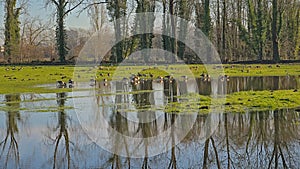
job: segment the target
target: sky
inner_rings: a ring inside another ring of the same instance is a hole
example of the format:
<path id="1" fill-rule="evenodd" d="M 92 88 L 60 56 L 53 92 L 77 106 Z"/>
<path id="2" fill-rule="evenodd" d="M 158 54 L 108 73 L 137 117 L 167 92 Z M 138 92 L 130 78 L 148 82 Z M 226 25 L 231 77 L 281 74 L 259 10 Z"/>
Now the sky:
<path id="1" fill-rule="evenodd" d="M 47 21 L 52 20 L 52 23 L 55 24 L 55 21 L 52 16 L 55 11 L 55 8 L 51 7 L 49 7 L 45 8 L 45 0 L 29 0 L 28 12 L 30 16 L 34 17 L 38 17 L 42 19 L 46 22 Z M 86 28 L 86 29 L 90 28 L 90 22 L 88 18 L 86 13 L 82 13 L 78 18 L 78 10 L 73 11 L 75 12 L 70 13 L 66 19 L 66 24 L 67 28 Z M 4 3 L 0 0 L 0 29 L 4 29 L 4 19 L 5 21 L 4 14 Z M 3 31 L 0 31 L 0 45 L 4 44 L 3 43 L 3 37 L 4 39 Z"/>

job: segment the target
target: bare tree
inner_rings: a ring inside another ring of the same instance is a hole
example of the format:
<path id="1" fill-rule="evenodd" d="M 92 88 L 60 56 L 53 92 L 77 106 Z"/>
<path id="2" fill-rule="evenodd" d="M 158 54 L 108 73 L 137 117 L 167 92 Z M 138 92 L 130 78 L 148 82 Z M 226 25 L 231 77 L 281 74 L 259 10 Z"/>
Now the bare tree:
<path id="1" fill-rule="evenodd" d="M 79 54 L 84 45 L 90 36 L 91 33 L 92 32 L 81 28 L 69 28 L 71 29 L 67 31 L 68 40 L 67 41 L 67 46 L 68 46 L 70 50 L 68 54 L 69 61 L 70 60 L 75 59 Z"/>
<path id="2" fill-rule="evenodd" d="M 96 2 L 96 0 L 93 0 L 93 3 L 88 6 L 87 12 L 90 18 L 91 26 L 92 24 L 93 31 L 97 31 L 101 30 L 102 27 L 107 18 L 106 15 L 106 10 L 104 5 L 99 6 L 99 2 Z"/>
<path id="3" fill-rule="evenodd" d="M 47 45 L 50 37 L 50 33 L 49 33 L 53 27 L 51 27 L 51 23 L 49 22 L 44 23 L 39 17 L 35 17 L 27 16 L 22 22 L 21 26 L 21 30 L 20 57 L 20 61 L 22 62 L 27 61 L 32 61 L 33 59 L 37 59 L 37 60 L 41 59 L 44 55 L 43 50 Z"/>

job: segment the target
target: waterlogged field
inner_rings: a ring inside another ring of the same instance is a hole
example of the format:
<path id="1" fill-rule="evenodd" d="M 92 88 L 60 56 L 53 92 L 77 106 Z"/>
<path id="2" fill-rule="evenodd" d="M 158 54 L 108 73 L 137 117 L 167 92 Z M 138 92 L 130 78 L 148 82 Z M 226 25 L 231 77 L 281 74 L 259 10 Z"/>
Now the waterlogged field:
<path id="1" fill-rule="evenodd" d="M 201 76 L 202 73 L 207 74 L 208 71 L 212 72 L 216 74 L 240 77 L 249 76 L 300 76 L 300 64 L 285 64 L 283 65 L 211 65 L 206 67 L 202 65 L 189 65 L 153 66 L 119 66 L 121 67 L 113 66 L 85 67 L 63 66 L 0 66 L 0 93 L 4 94 L 7 93 L 20 93 L 24 92 L 29 93 L 41 93 L 54 91 L 53 89 L 49 90 L 49 88 L 38 87 L 39 85 L 46 84 L 55 84 L 59 79 L 66 82 L 70 79 L 75 79 L 79 81 L 89 81 L 91 78 L 100 81 L 104 79 L 111 80 L 114 76 L 119 80 L 123 78 L 128 78 L 135 74 L 141 74 L 143 79 L 155 79 L 160 76 L 171 75 L 178 79 L 182 76 L 194 76 L 189 78 L 196 78 Z"/>
<path id="2" fill-rule="evenodd" d="M 118 67 L 114 66 L 83 67 L 65 66 L 4 66 L 0 67 L 0 94 L 23 93 L 31 93 L 33 94 L 67 92 L 85 90 L 96 90 L 88 85 L 83 87 L 67 88 L 56 88 L 56 81 L 63 81 L 68 83 L 69 79 L 75 80 L 76 83 L 91 83 L 91 78 L 99 83 L 103 82 L 107 83 L 111 80 L 118 80 L 120 81 L 134 77 L 140 78 L 133 83 L 138 86 L 138 83 L 151 80 L 155 82 L 163 82 L 164 77 L 170 75 L 174 80 L 187 82 L 188 79 L 198 79 L 205 82 L 201 84 L 197 84 L 199 89 L 193 97 L 196 98 L 201 97 L 203 101 L 199 105 L 197 99 L 194 104 L 189 104 L 192 109 L 196 108 L 205 110 L 210 108 L 212 101 L 210 96 L 204 96 L 211 94 L 211 80 L 207 73 L 210 72 L 221 77 L 228 76 L 225 83 L 228 90 L 236 89 L 242 83 L 247 86 L 254 86 L 254 88 L 247 88 L 242 91 L 236 91 L 221 93 L 224 97 L 226 94 L 226 101 L 218 101 L 225 98 L 212 99 L 217 103 L 225 103 L 225 111 L 232 112 L 245 112 L 245 110 L 263 110 L 283 108 L 297 108 L 300 104 L 300 83 L 299 79 L 300 75 L 300 65 L 296 64 L 282 65 L 210 65 L 206 67 L 202 65 L 190 65 L 154 66 L 122 66 Z M 255 80 L 241 81 L 243 77 L 285 77 L 285 79 L 277 80 L 273 78 L 262 80 Z M 181 104 L 178 107 L 176 101 L 167 111 L 180 112 L 180 108 L 185 104 Z M 262 87 L 258 90 L 253 89 L 258 85 L 269 85 L 269 87 Z M 278 88 L 278 86 L 290 85 L 288 83 L 294 83 L 287 88 Z M 145 93 L 145 89 L 136 89 L 137 92 Z M 234 78 L 240 78 L 241 80 L 235 80 L 235 83 L 232 82 Z M 206 79 L 203 80 L 203 75 L 207 76 Z M 200 93 L 203 91 L 208 91 L 208 93 Z M 201 89 L 201 86 L 206 86 L 206 88 Z M 148 91 L 152 91 L 151 87 Z M 109 93 L 113 95 L 117 93 Z M 270 87 L 270 80 L 272 83 Z M 255 84 L 259 81 L 259 84 Z"/>
<path id="3" fill-rule="evenodd" d="M 145 66 L 76 67 L 72 66 L 0 66 L 0 168 L 115 168 L 171 168 L 225 168 L 229 166 L 236 168 L 298 168 L 300 164 L 299 140 L 300 136 L 300 65 L 210 65 L 206 67 L 199 65 Z M 185 137 L 175 144 L 177 136 L 173 131 L 165 140 L 173 147 L 152 157 L 149 153 L 156 151 L 159 146 L 153 146 L 151 142 L 144 140 L 135 144 L 129 144 L 128 138 L 145 138 L 158 137 L 173 128 L 174 124 L 176 129 L 188 128 Z M 107 132 L 111 128 L 120 133 L 120 137 L 115 138 Z M 110 138 L 106 145 L 102 146 L 98 136 Z M 57 80 L 66 82 L 66 88 L 57 88 Z M 124 150 L 132 152 L 127 152 L 126 157 L 118 156 Z M 73 88 L 69 88 L 68 83 L 70 79 L 74 81 Z M 136 151 L 142 152 L 141 158 L 135 158 Z M 107 147 L 113 147 L 114 151 L 108 151 Z"/>

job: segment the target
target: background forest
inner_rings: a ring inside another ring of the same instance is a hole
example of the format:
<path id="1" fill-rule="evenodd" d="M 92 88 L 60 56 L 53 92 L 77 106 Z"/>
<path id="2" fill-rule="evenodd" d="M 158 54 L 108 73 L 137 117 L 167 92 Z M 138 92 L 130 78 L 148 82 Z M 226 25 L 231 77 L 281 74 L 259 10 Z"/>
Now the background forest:
<path id="1" fill-rule="evenodd" d="M 4 6 L 4 11 L 0 11 L 4 16 L 4 25 L 0 26 L 0 39 L 5 43 L 1 46 L 0 63 L 60 62 L 65 63 L 74 62 L 84 44 L 94 32 L 102 30 L 104 24 L 108 22 L 114 22 L 114 28 L 117 36 L 121 36 L 132 30 L 134 26 L 139 25 L 140 21 L 136 19 L 134 25 L 128 25 L 124 22 L 117 21 L 118 18 L 125 17 L 132 13 L 151 12 L 157 12 L 174 15 L 187 20 L 199 28 L 212 42 L 218 51 L 223 62 L 254 61 L 277 62 L 289 60 L 294 61 L 300 60 L 300 0 L 294 0 L 101 0 L 44 0 L 44 7 L 52 10 L 54 14 L 46 18 L 40 18 L 29 14 L 27 7 L 35 4 L 29 0 L 22 1 L 14 0 L 3 0 L 0 4 Z M 186 49 L 184 44 L 169 37 L 150 34 L 146 34 L 133 37 L 116 45 L 106 60 L 110 62 L 119 62 L 129 56 L 132 52 L 147 48 L 152 48 L 159 44 L 161 48 L 176 54 L 180 58 L 190 63 L 198 62 L 192 52 Z M 66 19 L 71 15 L 85 15 L 90 21 L 90 26 L 85 28 L 66 28 Z M 185 37 L 188 32 L 177 19 L 163 19 L 164 31 L 172 31 L 176 28 L 181 29 L 178 36 Z M 150 19 L 146 24 L 154 27 L 154 23 Z"/>

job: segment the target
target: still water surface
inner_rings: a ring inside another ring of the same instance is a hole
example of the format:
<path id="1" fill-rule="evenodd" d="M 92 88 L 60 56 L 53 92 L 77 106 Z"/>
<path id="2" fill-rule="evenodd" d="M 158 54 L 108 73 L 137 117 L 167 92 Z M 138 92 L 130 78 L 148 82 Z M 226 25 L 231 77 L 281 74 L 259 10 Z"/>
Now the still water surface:
<path id="1" fill-rule="evenodd" d="M 88 112 L 92 112 L 90 107 L 85 107 L 86 103 L 93 103 L 100 111 L 86 114 L 86 120 L 92 124 L 97 123 L 97 113 L 103 113 L 111 126 L 120 133 L 133 137 L 149 137 L 157 135 L 171 126 L 174 119 L 184 119 L 184 112 L 177 114 L 165 114 L 163 110 L 149 109 L 146 116 L 141 117 L 138 113 L 143 113 L 145 107 L 154 106 L 163 107 L 169 102 L 180 102 L 175 96 L 196 92 L 202 94 L 219 93 L 223 94 L 250 90 L 270 90 L 293 89 L 298 87 L 299 79 L 291 77 L 250 77 L 246 78 L 231 78 L 228 82 L 196 80 L 196 84 L 189 81 L 167 82 L 161 83 L 149 81 L 136 85 L 131 85 L 126 82 L 118 82 L 100 83 L 96 86 L 97 90 L 68 93 L 36 94 L 24 94 L 0 95 L 0 168 L 125 168 L 253 168 L 300 168 L 300 113 L 293 109 L 259 112 L 249 112 L 242 114 L 224 113 L 220 112 L 215 115 L 217 121 L 215 130 L 211 136 L 205 139 L 199 136 L 203 133 L 203 126 L 208 119 L 208 115 L 198 113 L 190 131 L 182 141 L 166 152 L 153 157 L 135 158 L 117 156 L 105 150 L 93 142 L 77 118 L 82 119 L 83 114 L 77 115 L 81 105 Z M 111 146 L 117 147 L 124 143 L 120 140 L 111 142 Z M 130 109 L 126 116 L 119 110 Z M 83 103 L 73 105 L 79 102 Z"/>

